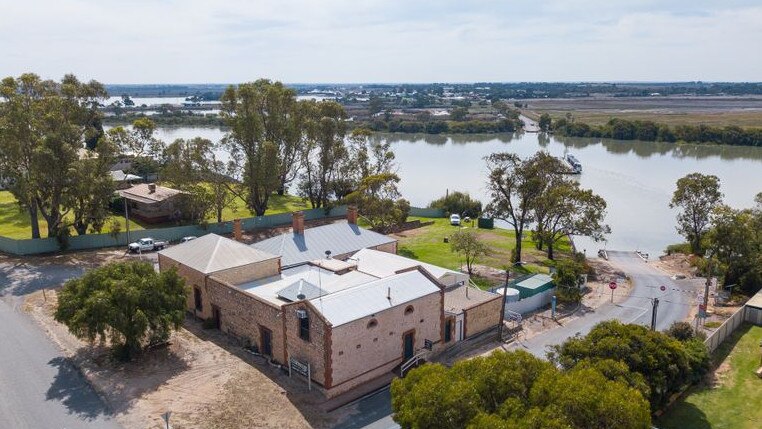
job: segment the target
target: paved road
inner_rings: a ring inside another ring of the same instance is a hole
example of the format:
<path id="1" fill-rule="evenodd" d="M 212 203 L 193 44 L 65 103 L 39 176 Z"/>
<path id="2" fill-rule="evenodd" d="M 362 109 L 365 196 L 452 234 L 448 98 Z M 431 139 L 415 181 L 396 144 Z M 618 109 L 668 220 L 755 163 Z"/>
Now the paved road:
<path id="1" fill-rule="evenodd" d="M 535 121 L 528 117 L 524 115 L 520 115 L 519 117 L 521 121 L 522 121 L 524 125 L 524 129 L 526 132 L 535 133 L 539 132 L 540 130 L 538 122 Z"/>
<path id="2" fill-rule="evenodd" d="M 598 323 L 606 320 L 617 319 L 627 323 L 634 323 L 650 326 L 651 320 L 651 299 L 656 296 L 660 301 L 657 313 L 657 329 L 664 330 L 674 321 L 683 320 L 689 315 L 690 309 L 696 302 L 696 292 L 701 286 L 694 281 L 675 281 L 644 261 L 633 252 L 608 252 L 609 260 L 616 267 L 630 276 L 633 286 L 629 297 L 619 304 L 605 304 L 562 326 L 536 336 L 526 341 L 512 343 L 508 349 L 524 349 L 540 357 L 545 357 L 548 346 L 562 343 L 568 338 L 577 334 L 585 335 Z M 350 423 L 340 426 L 343 429 L 357 428 L 374 429 L 390 429 L 400 427 L 391 419 L 391 399 L 388 390 L 362 400 L 358 404 L 359 411 Z M 660 285 L 667 287 L 665 292 L 659 290 Z"/>
<path id="3" fill-rule="evenodd" d="M 528 340 L 512 343 L 508 349 L 524 349 L 540 357 L 544 357 L 548 346 L 562 343 L 566 339 L 577 334 L 586 335 L 598 322 L 614 319 L 627 323 L 634 323 L 650 326 L 651 321 L 652 297 L 659 298 L 656 328 L 663 331 L 676 321 L 685 319 L 689 314 L 691 306 L 695 305 L 697 285 L 690 281 L 676 281 L 643 260 L 633 252 L 608 252 L 609 260 L 613 265 L 630 276 L 633 286 L 629 297 L 619 304 L 606 304 L 581 317 L 571 321 L 564 325 L 536 336 Z M 667 288 L 663 293 L 659 288 L 662 284 Z"/>
<path id="4" fill-rule="evenodd" d="M 78 267 L 55 265 L 37 266 L 0 262 L 0 428 L 64 428 L 68 429 L 95 428 L 115 429 L 121 427 L 113 421 L 109 411 L 102 401 L 72 364 L 68 361 L 37 326 L 19 310 L 23 296 L 40 288 L 57 284 L 82 272 Z"/>

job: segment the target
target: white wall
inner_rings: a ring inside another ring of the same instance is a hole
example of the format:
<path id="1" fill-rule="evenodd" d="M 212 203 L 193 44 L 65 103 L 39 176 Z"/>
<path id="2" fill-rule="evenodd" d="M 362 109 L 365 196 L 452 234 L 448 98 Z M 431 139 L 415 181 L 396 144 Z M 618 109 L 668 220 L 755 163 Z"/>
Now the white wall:
<path id="1" fill-rule="evenodd" d="M 519 301 L 506 303 L 505 309 L 514 312 L 522 314 L 522 315 L 533 311 L 551 303 L 552 297 L 555 293 L 556 289 L 552 288 L 530 297 L 523 299 Z"/>

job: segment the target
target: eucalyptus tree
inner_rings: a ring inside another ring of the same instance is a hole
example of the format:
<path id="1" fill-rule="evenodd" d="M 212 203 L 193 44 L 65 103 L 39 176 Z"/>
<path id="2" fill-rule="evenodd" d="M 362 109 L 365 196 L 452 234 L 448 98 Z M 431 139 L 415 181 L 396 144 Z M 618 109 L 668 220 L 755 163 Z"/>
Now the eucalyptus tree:
<path id="1" fill-rule="evenodd" d="M 7 77 L 0 85 L 0 91 L 3 101 L 0 105 L 0 162 L 3 174 L 11 181 L 10 190 L 19 202 L 29 213 L 33 239 L 40 237 L 39 214 L 47 221 L 48 237 L 58 237 L 69 230 L 65 220 L 72 207 L 66 206 L 73 192 L 84 190 L 73 185 L 74 175 L 85 147 L 85 141 L 92 138 L 96 131 L 99 101 L 106 97 L 105 89 L 100 83 L 93 81 L 86 83 L 80 82 L 74 75 L 65 75 L 60 82 L 45 80 L 34 74 L 23 74 L 19 78 Z"/>
<path id="2" fill-rule="evenodd" d="M 265 214 L 272 193 L 284 188 L 289 177 L 293 178 L 293 169 L 296 168 L 297 155 L 300 151 L 298 146 L 302 140 L 301 114 L 298 110 L 295 91 L 286 87 L 281 82 L 272 82 L 266 79 L 261 79 L 256 81 L 228 87 L 221 98 L 222 106 L 221 114 L 230 128 L 224 140 L 233 161 L 235 177 L 241 179 L 241 185 L 233 188 L 236 194 L 246 201 L 247 207 L 259 216 Z"/>
<path id="3" fill-rule="evenodd" d="M 336 182 L 341 176 L 342 161 L 349 157 L 349 152 L 345 142 L 346 128 L 346 113 L 341 105 L 333 101 L 323 101 L 305 104 L 307 111 L 307 123 L 305 128 L 306 138 L 306 145 L 302 150 L 302 168 L 300 176 L 299 194 L 308 200 L 313 208 L 328 207 L 335 198 L 333 194 L 333 188 Z"/>
<path id="4" fill-rule="evenodd" d="M 723 195 L 720 189 L 720 182 L 717 176 L 698 173 L 692 173 L 678 179 L 670 204 L 670 208 L 678 208 L 682 210 L 677 217 L 678 225 L 676 230 L 690 242 L 691 250 L 694 254 L 701 254 L 703 250 L 701 241 L 708 228 L 712 211 L 721 202 Z"/>

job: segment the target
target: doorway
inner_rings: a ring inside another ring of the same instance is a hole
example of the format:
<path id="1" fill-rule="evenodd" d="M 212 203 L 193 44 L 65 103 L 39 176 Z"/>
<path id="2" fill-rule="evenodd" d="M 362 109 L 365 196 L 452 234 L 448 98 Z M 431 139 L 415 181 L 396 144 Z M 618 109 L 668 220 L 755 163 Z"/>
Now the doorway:
<path id="1" fill-rule="evenodd" d="M 212 305 L 212 315 L 213 325 L 216 329 L 221 330 L 221 312 L 218 306 L 214 305 Z"/>
<path id="2" fill-rule="evenodd" d="M 266 356 L 272 357 L 272 331 L 264 327 L 260 327 L 260 353 Z"/>
<path id="3" fill-rule="evenodd" d="M 403 334 L 403 361 L 407 361 L 414 356 L 414 349 L 415 331 L 413 330 L 407 332 Z"/>

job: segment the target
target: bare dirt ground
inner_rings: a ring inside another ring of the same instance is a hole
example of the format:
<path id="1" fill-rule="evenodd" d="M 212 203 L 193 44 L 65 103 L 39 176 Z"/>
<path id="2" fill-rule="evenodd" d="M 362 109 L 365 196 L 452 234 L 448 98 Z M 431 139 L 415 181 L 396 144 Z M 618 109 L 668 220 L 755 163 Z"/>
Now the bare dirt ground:
<path id="1" fill-rule="evenodd" d="M 56 297 L 55 291 L 48 290 L 46 301 L 40 291 L 27 297 L 25 309 L 49 336 L 80 369 L 89 381 L 104 398 L 116 415 L 119 422 L 127 428 L 164 428 L 161 413 L 172 411 L 171 422 L 173 428 L 293 428 L 330 427 L 337 416 L 329 417 L 320 407 L 325 400 L 318 391 L 308 392 L 303 380 L 291 379 L 282 371 L 236 347 L 224 335 L 212 330 L 206 332 L 196 321 L 186 321 L 186 327 L 173 334 L 168 346 L 148 351 L 138 361 L 127 363 L 114 362 L 103 345 L 90 346 L 72 336 L 65 327 L 52 319 Z"/>
<path id="2" fill-rule="evenodd" d="M 675 253 L 670 255 L 663 255 L 657 260 L 649 262 L 654 266 L 674 278 L 681 276 L 688 279 L 696 278 L 697 274 L 697 269 L 691 263 L 691 256 L 679 253 Z"/>

